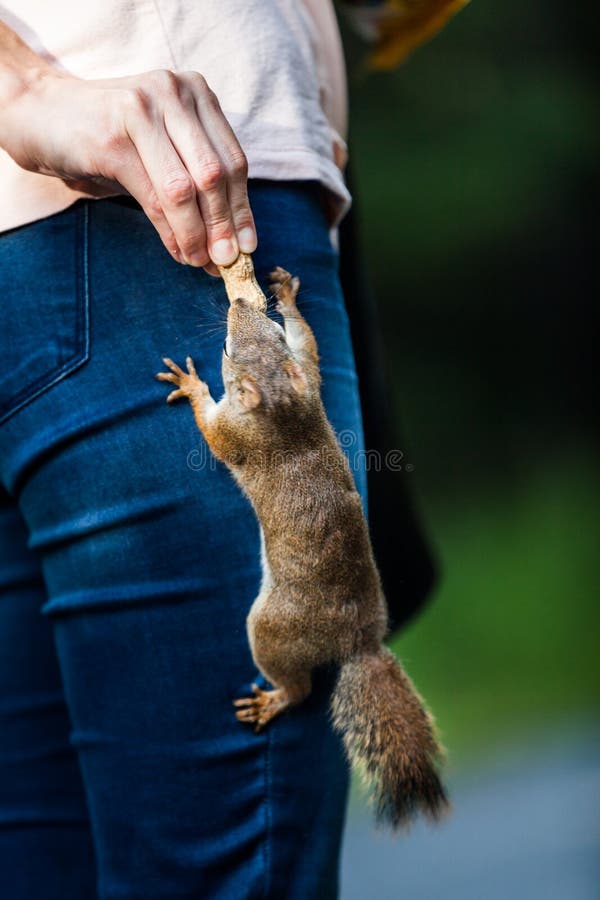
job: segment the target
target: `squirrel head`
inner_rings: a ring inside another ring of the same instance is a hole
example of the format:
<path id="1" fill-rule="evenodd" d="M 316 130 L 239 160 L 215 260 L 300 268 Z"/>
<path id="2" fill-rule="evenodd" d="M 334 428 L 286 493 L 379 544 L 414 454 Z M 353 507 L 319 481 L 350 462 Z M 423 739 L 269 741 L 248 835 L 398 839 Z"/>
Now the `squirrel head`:
<path id="1" fill-rule="evenodd" d="M 271 413 L 297 407 L 304 401 L 308 392 L 307 378 L 287 342 L 284 329 L 250 302 L 241 297 L 231 302 L 227 322 L 227 335 L 223 348 L 222 373 L 224 385 L 229 401 L 241 412 Z"/>

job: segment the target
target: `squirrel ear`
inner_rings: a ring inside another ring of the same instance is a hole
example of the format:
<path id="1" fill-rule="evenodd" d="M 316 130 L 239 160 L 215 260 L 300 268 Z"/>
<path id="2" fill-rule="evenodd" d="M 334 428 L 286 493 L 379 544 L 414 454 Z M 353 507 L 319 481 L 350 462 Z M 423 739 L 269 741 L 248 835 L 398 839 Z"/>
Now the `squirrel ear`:
<path id="1" fill-rule="evenodd" d="M 286 360 L 284 367 L 294 389 L 299 395 L 305 394 L 308 386 L 306 375 L 299 364 L 293 360 Z"/>
<path id="2" fill-rule="evenodd" d="M 247 410 L 251 410 L 255 408 L 260 404 L 262 399 L 261 394 L 255 379 L 249 376 L 242 377 L 240 384 L 239 395 L 241 403 Z"/>

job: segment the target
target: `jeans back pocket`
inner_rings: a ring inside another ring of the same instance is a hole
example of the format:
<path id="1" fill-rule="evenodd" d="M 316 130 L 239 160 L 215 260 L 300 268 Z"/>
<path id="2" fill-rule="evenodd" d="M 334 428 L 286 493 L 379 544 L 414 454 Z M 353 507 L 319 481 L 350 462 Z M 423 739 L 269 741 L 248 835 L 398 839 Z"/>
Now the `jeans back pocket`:
<path id="1" fill-rule="evenodd" d="M 0 424 L 82 364 L 89 358 L 89 298 L 87 265 L 88 237 L 88 201 L 79 201 L 65 211 L 0 235 L 0 348 L 2 363 L 0 374 Z"/>

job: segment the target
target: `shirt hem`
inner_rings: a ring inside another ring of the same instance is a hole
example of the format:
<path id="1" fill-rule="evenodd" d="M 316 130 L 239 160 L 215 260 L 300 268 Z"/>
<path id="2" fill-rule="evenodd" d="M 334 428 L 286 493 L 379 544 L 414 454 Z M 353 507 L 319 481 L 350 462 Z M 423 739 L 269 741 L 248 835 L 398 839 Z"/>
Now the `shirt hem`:
<path id="1" fill-rule="evenodd" d="M 351 197 L 341 172 L 333 162 L 316 154 L 308 148 L 280 148 L 276 150 L 269 148 L 261 152 L 258 160 L 249 155 L 249 179 L 257 178 L 276 181 L 316 180 L 327 190 L 327 205 L 328 222 L 331 228 L 337 227 L 351 205 Z M 23 170 L 10 160 L 14 170 L 13 175 L 15 200 L 8 211 L 4 203 L 4 209 L 0 211 L 0 234 L 65 211 L 79 199 L 102 199 L 83 192 L 73 190 L 56 178 Z M 40 181 L 40 189 L 36 191 L 38 178 L 53 183 L 44 186 Z M 107 196 L 119 196 L 119 191 L 115 193 Z M 22 198 L 32 198 L 29 203 Z"/>

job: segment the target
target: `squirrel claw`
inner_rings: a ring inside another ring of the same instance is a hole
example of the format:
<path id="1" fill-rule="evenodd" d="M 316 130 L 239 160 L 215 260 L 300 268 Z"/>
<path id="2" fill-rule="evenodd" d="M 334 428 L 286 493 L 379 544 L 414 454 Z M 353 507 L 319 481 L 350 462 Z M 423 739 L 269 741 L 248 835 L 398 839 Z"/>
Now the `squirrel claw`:
<path id="1" fill-rule="evenodd" d="M 180 367 L 172 360 L 168 357 L 164 357 L 162 361 L 163 361 L 166 366 L 171 369 L 173 373 L 174 373 L 178 376 L 183 376 L 184 374 Z"/>
<path id="2" fill-rule="evenodd" d="M 157 373 L 155 377 L 160 381 L 172 383 L 176 388 L 167 396 L 167 402 L 170 403 L 182 397 L 191 397 L 203 392 L 208 392 L 208 387 L 198 376 L 192 359 L 189 355 L 186 359 L 187 372 L 184 372 L 177 364 L 167 357 L 162 359 L 165 364 L 171 371 Z"/>
<path id="3" fill-rule="evenodd" d="M 235 714 L 238 721 L 247 724 L 254 725 L 254 732 L 258 733 L 266 723 L 267 720 L 263 721 L 259 718 L 257 718 L 258 713 L 252 708 L 237 710 Z"/>
<path id="4" fill-rule="evenodd" d="M 254 697 L 247 697 L 238 699 L 233 701 L 233 705 L 237 707 L 248 707 L 254 705 L 256 702 L 256 698 L 259 697 L 262 691 L 257 684 L 253 683 L 251 687 Z"/>
<path id="5" fill-rule="evenodd" d="M 296 296 L 300 287 L 300 283 L 299 279 L 280 267 L 276 267 L 270 274 L 270 289 L 276 297 L 278 301 L 278 309 L 280 312 L 284 308 L 294 306 Z"/>
<path id="6" fill-rule="evenodd" d="M 255 696 L 242 698 L 232 701 L 236 708 L 235 715 L 239 722 L 255 725 L 254 729 L 255 733 L 259 732 L 283 707 L 279 699 L 279 692 L 275 690 L 265 691 L 256 684 L 252 684 L 252 691 Z"/>

